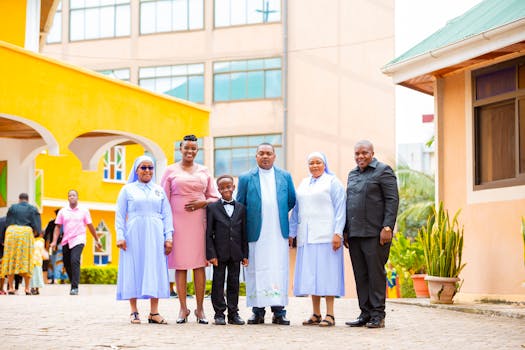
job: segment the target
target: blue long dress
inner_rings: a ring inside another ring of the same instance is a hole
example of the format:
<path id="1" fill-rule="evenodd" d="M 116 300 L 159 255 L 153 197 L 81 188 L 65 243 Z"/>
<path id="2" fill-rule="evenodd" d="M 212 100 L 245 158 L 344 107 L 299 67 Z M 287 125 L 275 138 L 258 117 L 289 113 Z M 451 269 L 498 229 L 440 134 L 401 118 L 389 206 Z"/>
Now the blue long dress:
<path id="1" fill-rule="evenodd" d="M 163 188 L 151 182 L 145 183 L 136 181 L 126 184 L 120 191 L 117 202 L 116 215 L 116 223 L 117 241 L 125 239 L 128 250 L 119 249 L 120 254 L 117 284 L 117 300 L 160 298 L 169 298 L 169 283 L 167 257 L 164 253 L 164 243 L 167 237 L 172 237 L 173 227 L 171 209 Z"/>

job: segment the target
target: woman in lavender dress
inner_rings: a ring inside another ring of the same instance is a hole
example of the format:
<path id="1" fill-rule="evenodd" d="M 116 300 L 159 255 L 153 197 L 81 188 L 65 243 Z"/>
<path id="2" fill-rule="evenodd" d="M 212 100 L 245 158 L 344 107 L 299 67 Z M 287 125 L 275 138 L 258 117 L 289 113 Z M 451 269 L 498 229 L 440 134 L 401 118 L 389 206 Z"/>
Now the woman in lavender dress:
<path id="1" fill-rule="evenodd" d="M 119 266 L 117 286 L 117 300 L 129 300 L 131 309 L 131 323 L 141 323 L 137 307 L 137 299 L 150 299 L 150 313 L 148 317 L 148 323 L 167 324 L 165 319 L 158 313 L 158 298 L 169 298 L 169 285 L 167 261 L 167 255 L 171 252 L 173 225 L 170 205 L 163 188 L 153 182 L 154 166 L 153 160 L 147 156 L 140 156 L 135 161 L 127 183 L 120 191 L 117 202 L 116 219 L 117 246 L 120 250 Z"/>
<path id="2" fill-rule="evenodd" d="M 313 312 L 310 318 L 303 322 L 303 325 L 318 325 L 323 327 L 335 325 L 334 308 L 334 296 L 344 296 L 344 266 L 342 242 L 342 236 L 346 215 L 345 205 L 346 195 L 344 187 L 334 174 L 329 171 L 325 155 L 319 152 L 313 152 L 308 157 L 308 167 L 311 175 L 304 179 L 296 191 L 297 201 L 290 220 L 290 239 L 297 237 L 297 251 L 294 282 L 294 295 L 311 295 L 312 300 Z M 320 306 L 320 300 L 323 295 L 326 300 L 326 317 L 322 321 Z"/>

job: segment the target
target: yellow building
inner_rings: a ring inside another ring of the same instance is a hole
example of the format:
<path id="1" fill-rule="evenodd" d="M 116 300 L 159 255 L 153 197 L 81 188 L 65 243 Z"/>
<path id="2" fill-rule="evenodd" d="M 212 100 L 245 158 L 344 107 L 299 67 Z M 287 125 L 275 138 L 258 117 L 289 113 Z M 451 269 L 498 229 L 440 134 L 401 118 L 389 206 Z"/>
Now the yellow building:
<path id="1" fill-rule="evenodd" d="M 0 200 L 0 214 L 5 215 L 8 206 L 16 202 L 20 192 L 27 192 L 43 212 L 43 225 L 54 216 L 53 209 L 67 204 L 67 191 L 75 188 L 79 193 L 80 202 L 91 210 L 94 225 L 106 236 L 106 251 L 94 258 L 91 237 L 83 254 L 83 265 L 109 261 L 116 263 L 119 255 L 111 253 L 111 244 L 114 240 L 114 202 L 135 157 L 145 151 L 155 158 L 157 177 L 173 159 L 174 142 L 189 132 L 201 137 L 208 133 L 209 112 L 207 108 L 168 96 L 154 93 L 125 82 L 115 80 L 94 72 L 36 54 L 44 39 L 59 2 L 50 0 L 0 1 L 0 97 Z"/>
<path id="2" fill-rule="evenodd" d="M 524 255 L 525 225 L 522 220 L 525 215 L 525 2 L 512 0 L 485 0 L 462 15 L 448 22 L 446 26 L 385 66 L 382 71 L 391 76 L 395 83 L 435 96 L 436 146 L 438 162 L 436 177 L 437 197 L 452 212 L 462 208 L 460 220 L 464 225 L 464 243 L 463 260 L 466 265 L 460 277 L 464 278 L 461 294 L 468 297 L 525 301 L 525 266 Z"/>

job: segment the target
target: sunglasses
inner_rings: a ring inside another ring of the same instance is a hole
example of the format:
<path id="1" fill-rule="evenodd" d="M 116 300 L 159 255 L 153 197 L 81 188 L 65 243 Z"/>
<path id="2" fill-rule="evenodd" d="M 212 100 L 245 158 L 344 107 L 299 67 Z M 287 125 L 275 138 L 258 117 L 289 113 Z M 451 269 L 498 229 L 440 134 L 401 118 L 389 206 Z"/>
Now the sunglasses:
<path id="1" fill-rule="evenodd" d="M 140 169 L 144 171 L 149 170 L 151 171 L 154 170 L 154 166 L 141 166 Z"/>

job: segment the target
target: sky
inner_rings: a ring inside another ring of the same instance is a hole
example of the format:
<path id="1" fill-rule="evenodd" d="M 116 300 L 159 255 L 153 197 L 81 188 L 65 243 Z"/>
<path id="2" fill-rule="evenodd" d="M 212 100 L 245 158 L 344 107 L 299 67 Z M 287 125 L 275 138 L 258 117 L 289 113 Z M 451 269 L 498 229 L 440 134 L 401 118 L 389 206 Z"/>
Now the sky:
<path id="1" fill-rule="evenodd" d="M 439 29 L 445 26 L 448 21 L 462 14 L 483 0 L 395 0 L 395 57 L 399 56 Z M 427 142 L 433 134 L 433 123 L 422 124 L 422 114 L 434 114 L 433 96 L 426 95 L 397 85 L 396 90 L 396 138 L 398 144 Z"/>

